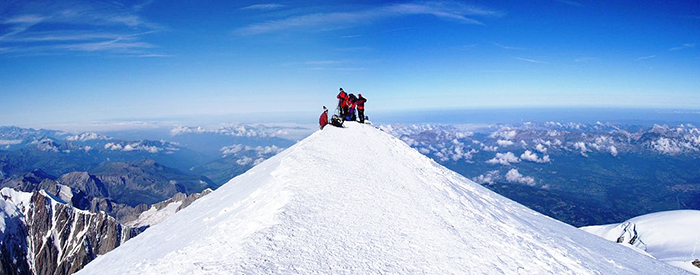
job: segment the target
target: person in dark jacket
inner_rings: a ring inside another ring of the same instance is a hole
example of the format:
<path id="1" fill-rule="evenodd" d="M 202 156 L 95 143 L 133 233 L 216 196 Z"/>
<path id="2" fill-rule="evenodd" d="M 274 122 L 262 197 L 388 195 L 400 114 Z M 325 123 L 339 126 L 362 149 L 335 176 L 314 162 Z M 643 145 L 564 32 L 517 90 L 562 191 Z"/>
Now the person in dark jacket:
<path id="1" fill-rule="evenodd" d="M 356 102 L 357 98 L 354 94 L 350 93 L 348 97 L 348 103 L 349 107 L 348 109 L 348 113 L 346 116 L 346 120 L 355 121 L 356 121 Z"/>
<path id="2" fill-rule="evenodd" d="M 323 112 L 321 115 L 319 119 L 320 129 L 322 130 L 328 123 L 328 110 L 324 105 L 323 108 Z"/>
<path id="3" fill-rule="evenodd" d="M 338 103 L 338 107 L 340 111 L 340 116 L 344 118 L 347 115 L 348 111 L 348 97 L 342 87 L 338 90 L 340 90 L 339 94 L 337 95 Z"/>
<path id="4" fill-rule="evenodd" d="M 364 111 L 365 107 L 364 104 L 366 103 L 367 99 L 362 96 L 362 94 L 358 94 L 358 97 L 356 101 L 358 115 L 359 117 L 360 123 L 364 123 L 365 119 Z"/>

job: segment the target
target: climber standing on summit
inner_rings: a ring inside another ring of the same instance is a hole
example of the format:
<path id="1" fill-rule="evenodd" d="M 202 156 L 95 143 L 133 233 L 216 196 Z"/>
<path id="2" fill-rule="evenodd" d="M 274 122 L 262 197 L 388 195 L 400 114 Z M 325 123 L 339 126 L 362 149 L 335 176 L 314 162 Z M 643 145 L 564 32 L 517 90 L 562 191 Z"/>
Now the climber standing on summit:
<path id="1" fill-rule="evenodd" d="M 363 97 L 361 93 L 359 93 L 356 102 L 357 108 L 357 112 L 359 117 L 359 121 L 360 123 L 364 123 L 365 119 L 364 110 L 365 109 L 364 105 L 367 100 L 367 99 Z"/>
<path id="2" fill-rule="evenodd" d="M 356 121 L 356 102 L 357 98 L 354 94 L 350 93 L 348 97 L 348 112 L 346 115 L 346 120 L 355 121 Z"/>
<path id="3" fill-rule="evenodd" d="M 348 103 L 347 105 L 348 98 L 347 94 L 345 92 L 342 87 L 338 89 L 341 90 L 337 96 L 338 102 L 338 108 L 340 112 L 340 117 L 344 118 L 347 115 L 348 111 Z"/>

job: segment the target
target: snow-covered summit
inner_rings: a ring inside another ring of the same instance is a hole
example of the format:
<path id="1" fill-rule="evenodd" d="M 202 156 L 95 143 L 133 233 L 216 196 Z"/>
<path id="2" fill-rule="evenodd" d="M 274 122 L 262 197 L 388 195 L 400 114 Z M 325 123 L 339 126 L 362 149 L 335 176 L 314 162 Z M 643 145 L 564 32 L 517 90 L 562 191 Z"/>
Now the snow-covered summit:
<path id="1" fill-rule="evenodd" d="M 678 274 L 684 271 L 537 213 L 484 188 L 430 160 L 401 141 L 368 125 L 346 123 L 347 128 L 327 127 L 257 166 L 111 252 L 99 257 L 83 269 L 80 274 L 217 274 L 322 273 L 345 274 L 391 273 L 470 274 Z"/>

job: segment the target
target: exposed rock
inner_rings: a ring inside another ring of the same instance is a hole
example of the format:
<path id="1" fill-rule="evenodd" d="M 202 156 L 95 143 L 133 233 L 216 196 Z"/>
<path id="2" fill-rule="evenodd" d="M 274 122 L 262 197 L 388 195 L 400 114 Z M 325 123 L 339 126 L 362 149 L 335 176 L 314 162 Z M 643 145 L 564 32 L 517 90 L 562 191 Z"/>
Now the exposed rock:
<path id="1" fill-rule="evenodd" d="M 109 191 L 109 197 L 114 200 L 132 206 L 136 206 L 143 203 L 151 204 L 163 201 L 169 199 L 177 193 L 184 193 L 189 194 L 200 192 L 205 189 L 214 186 L 213 182 L 205 177 L 185 174 L 176 169 L 170 168 L 162 165 L 150 159 L 132 162 L 114 162 L 106 163 L 90 172 L 98 177 L 107 187 Z"/>
<path id="2" fill-rule="evenodd" d="M 18 205 L 16 213 L 21 213 L 10 219 L 11 226 L 7 227 L 3 237 L 1 274 L 69 274 L 74 273 L 99 255 L 110 251 L 138 234 L 139 230 L 124 226 L 119 223 L 113 218 L 104 213 L 92 213 L 72 207 L 62 203 L 44 191 L 34 192 L 28 201 L 8 201 L 16 198 L 5 197 L 3 189 L 3 205 Z"/>
<path id="3" fill-rule="evenodd" d="M 40 169 L 35 169 L 33 171 L 13 179 L 9 179 L 2 183 L 1 187 L 10 187 L 16 190 L 26 192 L 33 192 L 33 191 L 47 188 L 51 189 L 55 189 L 56 180 L 57 178 L 47 173 Z"/>
<path id="4" fill-rule="evenodd" d="M 60 182 L 72 188 L 75 194 L 72 201 L 74 206 L 80 209 L 86 209 L 89 207 L 91 199 L 94 198 L 109 197 L 109 191 L 103 182 L 97 177 L 86 172 L 72 172 L 62 175 L 59 179 Z"/>
<path id="5" fill-rule="evenodd" d="M 693 265 L 699 268 L 700 268 L 700 260 L 696 259 L 692 262 Z"/>

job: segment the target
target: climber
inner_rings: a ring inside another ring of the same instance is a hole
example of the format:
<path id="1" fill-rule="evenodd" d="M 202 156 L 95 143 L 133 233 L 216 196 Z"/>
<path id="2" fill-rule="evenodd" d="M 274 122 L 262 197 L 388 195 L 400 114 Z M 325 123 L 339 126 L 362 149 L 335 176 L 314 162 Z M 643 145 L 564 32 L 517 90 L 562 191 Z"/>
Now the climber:
<path id="1" fill-rule="evenodd" d="M 343 89 L 342 87 L 338 90 L 340 90 L 339 94 L 337 95 L 338 103 L 338 108 L 340 112 L 340 117 L 344 118 L 347 114 L 348 110 L 347 104 L 348 99 L 347 95 Z"/>
<path id="2" fill-rule="evenodd" d="M 358 94 L 358 99 L 356 100 L 357 108 L 357 112 L 359 117 L 359 121 L 360 123 L 364 123 L 365 119 L 364 110 L 365 109 L 364 105 L 367 100 L 367 99 L 363 97 L 361 93 Z"/>
<path id="3" fill-rule="evenodd" d="M 348 97 L 348 112 L 346 115 L 346 120 L 355 121 L 356 121 L 356 112 L 355 114 L 356 108 L 356 102 L 357 98 L 354 94 L 350 93 Z"/>
<path id="4" fill-rule="evenodd" d="M 323 129 L 328 123 L 328 110 L 325 105 L 324 107 L 323 105 L 323 111 L 319 119 L 320 129 L 323 130 Z"/>

